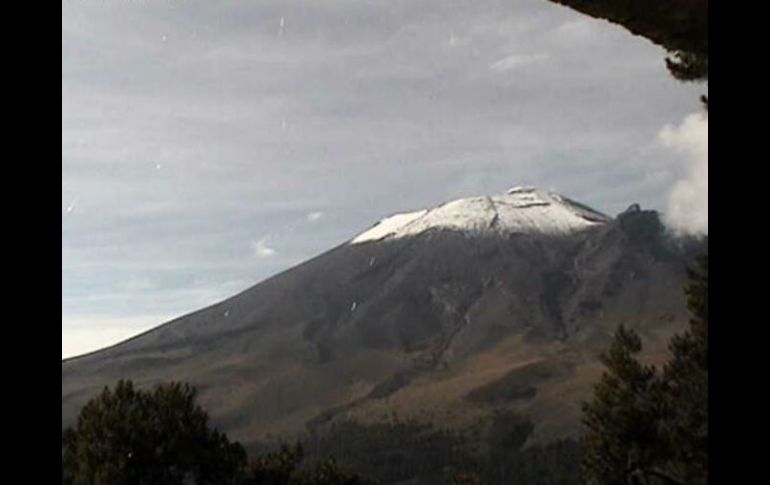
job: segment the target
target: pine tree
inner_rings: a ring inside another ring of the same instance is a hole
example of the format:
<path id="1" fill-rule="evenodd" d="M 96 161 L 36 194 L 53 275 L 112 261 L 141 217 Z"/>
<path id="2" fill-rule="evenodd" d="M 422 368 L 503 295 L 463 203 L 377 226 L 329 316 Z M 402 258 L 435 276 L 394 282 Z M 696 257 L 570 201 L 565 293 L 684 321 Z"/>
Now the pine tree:
<path id="1" fill-rule="evenodd" d="M 279 450 L 262 455 L 252 460 L 250 464 L 247 479 L 244 485 L 284 485 L 288 484 L 303 458 L 304 454 L 302 447 L 298 444 L 293 447 L 282 445 Z"/>
<path id="2" fill-rule="evenodd" d="M 649 472 L 660 460 L 658 445 L 660 441 L 658 422 L 660 407 L 657 398 L 658 377 L 654 367 L 641 364 L 635 357 L 642 349 L 641 340 L 635 332 L 620 326 L 608 351 L 601 356 L 601 361 L 608 368 L 595 388 L 593 400 L 584 405 L 584 423 L 589 431 L 583 442 L 584 451 L 583 472 L 587 484 L 619 485 L 647 483 Z"/>
<path id="3" fill-rule="evenodd" d="M 288 485 L 376 485 L 376 482 L 363 476 L 344 466 L 340 465 L 332 458 L 330 458 L 316 463 L 307 469 L 301 471 L 292 478 Z"/>
<path id="4" fill-rule="evenodd" d="M 186 483 L 223 485 L 236 482 L 245 464 L 246 453 L 239 443 L 231 443 L 225 435 L 208 427 L 208 416 L 195 402 L 196 390 L 187 384 L 174 383 L 159 385 L 150 391 L 137 390 L 130 381 L 120 380 L 113 390 L 106 386 L 101 394 L 87 403 L 81 411 L 76 428 L 63 432 L 62 467 L 62 483 L 100 485 L 141 484 L 173 485 Z"/>
<path id="5" fill-rule="evenodd" d="M 699 269 L 690 271 L 690 283 L 686 289 L 687 302 L 691 315 L 688 331 L 671 339 L 670 350 L 673 356 L 663 369 L 663 396 L 666 407 L 666 413 L 664 423 L 668 449 L 672 452 L 671 466 L 683 479 L 687 483 L 707 483 L 708 479 L 708 257 L 704 256 L 699 261 Z"/>
<path id="6" fill-rule="evenodd" d="M 688 330 L 671 338 L 669 346 L 672 356 L 659 374 L 654 367 L 641 364 L 635 356 L 643 349 L 639 335 L 620 326 L 609 351 L 602 355 L 602 362 L 608 368 L 595 388 L 593 399 L 584 405 L 584 422 L 588 430 L 583 442 L 583 481 L 587 484 L 628 485 L 686 484 L 699 485 L 708 483 L 708 257 L 699 259 L 700 269 L 689 271 L 690 281 L 685 291 L 691 317 Z"/>

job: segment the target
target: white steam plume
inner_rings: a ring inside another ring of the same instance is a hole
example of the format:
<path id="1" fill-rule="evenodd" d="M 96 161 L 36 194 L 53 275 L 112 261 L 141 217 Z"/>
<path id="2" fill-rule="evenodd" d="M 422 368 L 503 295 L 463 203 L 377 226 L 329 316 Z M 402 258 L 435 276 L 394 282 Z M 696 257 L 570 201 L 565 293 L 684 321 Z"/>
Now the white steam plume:
<path id="1" fill-rule="evenodd" d="M 669 193 L 665 220 L 667 225 L 676 232 L 696 234 L 708 234 L 708 119 L 706 114 L 691 114 L 686 117 L 680 125 L 676 126 L 667 125 L 659 132 L 659 138 L 663 145 L 676 151 L 684 156 L 688 165 L 686 177 L 676 182 Z"/>

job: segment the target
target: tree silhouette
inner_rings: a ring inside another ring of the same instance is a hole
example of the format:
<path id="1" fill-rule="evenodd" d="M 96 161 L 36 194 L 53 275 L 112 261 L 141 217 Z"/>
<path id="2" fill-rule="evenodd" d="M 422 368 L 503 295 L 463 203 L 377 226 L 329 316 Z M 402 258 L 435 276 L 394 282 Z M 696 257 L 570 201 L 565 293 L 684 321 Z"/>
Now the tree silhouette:
<path id="1" fill-rule="evenodd" d="M 173 383 L 159 385 L 149 391 L 137 390 L 130 381 L 120 380 L 113 390 L 107 387 L 83 407 L 75 428 L 63 432 L 62 455 L 62 479 L 65 484 L 146 484 L 173 485 L 186 483 L 226 485 L 237 481 L 246 461 L 246 453 L 240 444 L 230 442 L 225 435 L 209 427 L 208 416 L 195 402 L 196 390 L 187 384 Z"/>
<path id="2" fill-rule="evenodd" d="M 667 440 L 667 447 L 672 454 L 671 465 L 686 483 L 708 483 L 708 256 L 703 256 L 699 261 L 699 268 L 690 271 L 690 283 L 686 289 L 686 294 L 691 317 L 688 330 L 682 334 L 671 338 L 670 349 L 673 356 L 663 369 L 662 396 L 664 400 L 666 412 L 663 431 Z"/>
<path id="3" fill-rule="evenodd" d="M 588 484 L 624 485 L 649 484 L 708 484 L 708 256 L 699 259 L 699 269 L 690 271 L 690 281 L 685 291 L 691 317 L 688 330 L 671 338 L 669 346 L 672 356 L 659 373 L 654 367 L 641 364 L 635 356 L 642 350 L 641 340 L 633 331 L 620 327 L 609 350 L 601 358 L 607 370 L 594 389 L 593 399 L 584 405 L 584 422 L 589 431 L 583 442 L 583 480 Z"/>

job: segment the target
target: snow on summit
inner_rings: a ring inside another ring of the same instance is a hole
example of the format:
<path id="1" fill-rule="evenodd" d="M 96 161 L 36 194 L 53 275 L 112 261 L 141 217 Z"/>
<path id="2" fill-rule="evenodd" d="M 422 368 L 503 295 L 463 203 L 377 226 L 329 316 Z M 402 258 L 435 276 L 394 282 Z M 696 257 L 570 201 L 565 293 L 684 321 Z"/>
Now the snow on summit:
<path id="1" fill-rule="evenodd" d="M 400 238 L 419 234 L 430 229 L 443 229 L 475 233 L 482 232 L 564 234 L 578 231 L 610 221 L 610 217 L 555 193 L 531 187 L 514 187 L 502 195 L 464 198 L 445 203 L 430 209 L 425 209 L 413 212 L 396 214 L 381 220 L 371 228 L 352 239 L 351 244 Z"/>

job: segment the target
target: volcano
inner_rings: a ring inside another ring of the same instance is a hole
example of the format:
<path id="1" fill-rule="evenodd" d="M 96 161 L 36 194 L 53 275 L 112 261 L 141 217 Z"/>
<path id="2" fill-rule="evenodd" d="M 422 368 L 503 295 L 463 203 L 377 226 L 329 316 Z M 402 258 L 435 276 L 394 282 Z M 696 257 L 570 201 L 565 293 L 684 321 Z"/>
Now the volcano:
<path id="1" fill-rule="evenodd" d="M 533 441 L 544 441 L 580 434 L 580 405 L 603 370 L 598 358 L 620 323 L 638 331 L 643 339 L 645 361 L 660 362 L 667 357 L 666 343 L 672 334 L 686 327 L 687 314 L 683 292 L 687 269 L 695 255 L 706 250 L 706 241 L 669 235 L 655 211 L 642 210 L 636 205 L 613 218 L 558 194 L 530 187 L 517 187 L 501 195 L 458 199 L 433 208 L 389 216 L 345 243 L 219 303 L 174 320 L 114 346 L 62 362 L 62 427 L 73 424 L 81 406 L 105 386 L 127 377 L 142 386 L 172 380 L 189 382 L 199 388 L 199 401 L 219 427 L 248 446 L 270 436 L 287 438 L 340 419 L 372 421 L 389 412 L 461 427 L 503 408 L 525 415 L 534 423 Z"/>

